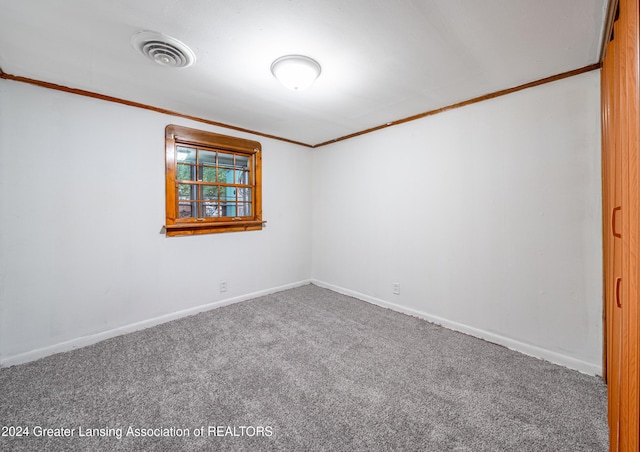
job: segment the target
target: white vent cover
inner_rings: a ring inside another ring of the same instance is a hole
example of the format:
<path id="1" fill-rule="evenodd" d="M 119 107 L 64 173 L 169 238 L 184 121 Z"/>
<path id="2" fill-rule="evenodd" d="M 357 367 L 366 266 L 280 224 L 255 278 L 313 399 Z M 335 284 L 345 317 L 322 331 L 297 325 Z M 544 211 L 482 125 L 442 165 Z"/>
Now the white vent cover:
<path id="1" fill-rule="evenodd" d="M 195 62 L 195 55 L 191 49 L 177 39 L 159 33 L 148 31 L 142 31 L 132 36 L 131 42 L 134 47 L 143 54 L 156 63 L 165 66 L 177 68 L 182 68 L 190 66 Z"/>

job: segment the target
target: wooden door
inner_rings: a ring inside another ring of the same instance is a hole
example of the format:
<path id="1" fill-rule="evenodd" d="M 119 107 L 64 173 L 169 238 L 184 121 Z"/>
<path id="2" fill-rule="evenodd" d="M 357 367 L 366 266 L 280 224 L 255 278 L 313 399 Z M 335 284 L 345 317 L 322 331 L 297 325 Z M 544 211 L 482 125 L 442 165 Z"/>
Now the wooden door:
<path id="1" fill-rule="evenodd" d="M 640 281 L 639 265 L 640 251 L 639 231 L 640 225 L 639 201 L 640 187 L 639 143 L 640 119 L 639 74 L 640 52 L 639 37 L 640 9 L 638 0 L 618 0 L 611 42 L 607 45 L 603 63 L 601 83 L 602 89 L 603 149 L 602 157 L 603 173 L 603 235 L 604 249 L 606 358 L 605 363 L 608 388 L 608 407 L 611 451 L 638 452 L 640 448 L 640 337 L 639 333 L 640 317 L 638 288 Z"/>
<path id="2" fill-rule="evenodd" d="M 608 386 L 608 418 L 610 430 L 611 451 L 618 451 L 620 407 L 621 348 L 621 312 L 616 295 L 620 294 L 622 256 L 620 235 L 617 230 L 621 227 L 618 222 L 621 216 L 621 196 L 620 173 L 621 169 L 620 146 L 621 129 L 619 125 L 620 111 L 620 103 L 614 101 L 620 96 L 620 77 L 615 76 L 619 73 L 620 61 L 615 38 L 619 22 L 615 22 L 613 33 L 613 39 L 608 43 L 601 76 L 603 125 L 602 173 L 603 177 L 603 203 L 604 277 L 606 349 L 606 375 Z"/>
<path id="3" fill-rule="evenodd" d="M 638 215 L 638 197 L 640 189 L 638 178 L 638 134 L 640 127 L 638 112 L 638 69 L 639 36 L 638 31 L 639 15 L 638 0 L 621 0 L 619 17 L 620 47 L 620 76 L 619 110 L 620 118 L 620 173 L 621 235 L 619 239 L 621 256 L 620 281 L 616 295 L 619 302 L 621 338 L 620 373 L 620 380 L 619 450 L 638 452 L 640 447 L 639 374 L 640 364 L 638 358 L 639 345 L 638 326 L 638 257 L 639 246 L 638 239 L 640 217 Z"/>

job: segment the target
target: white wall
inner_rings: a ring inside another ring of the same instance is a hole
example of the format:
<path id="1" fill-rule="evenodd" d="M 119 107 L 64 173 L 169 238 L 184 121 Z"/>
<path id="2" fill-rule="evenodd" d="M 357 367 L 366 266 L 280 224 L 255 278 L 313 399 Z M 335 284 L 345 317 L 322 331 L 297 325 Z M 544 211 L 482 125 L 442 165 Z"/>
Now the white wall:
<path id="1" fill-rule="evenodd" d="M 148 111 L 8 81 L 0 81 L 0 364 L 9 365 L 85 344 L 202 309 L 309 281 L 310 275 L 310 193 L 311 150 L 302 147 L 209 126 Z M 168 238 L 159 233 L 164 222 L 164 127 L 172 123 L 258 140 L 263 145 L 263 218 L 269 222 L 262 231 Z M 219 293 L 220 280 L 227 280 L 228 292 Z"/>
<path id="2" fill-rule="evenodd" d="M 16 83 L 0 80 L 0 365 L 18 363 L 190 313 L 313 280 L 319 284 L 437 322 L 588 373 L 601 373 L 602 327 L 599 73 L 592 72 L 313 150 L 138 109 Z M 268 225 L 263 231 L 170 238 L 159 233 L 164 220 L 164 127 L 171 123 L 255 139 L 263 143 L 263 208 Z M 226 279 L 230 291 L 220 294 L 218 283 Z M 392 294 L 392 282 L 400 283 L 401 295 Z"/>
<path id="3" fill-rule="evenodd" d="M 588 373 L 601 373 L 602 341 L 602 291 L 599 73 L 595 71 L 490 100 L 317 149 L 313 155 L 313 222 L 312 275 L 319 284 L 377 303 L 437 321 L 443 324 Z M 392 293 L 393 282 L 400 283 L 400 296 Z"/>

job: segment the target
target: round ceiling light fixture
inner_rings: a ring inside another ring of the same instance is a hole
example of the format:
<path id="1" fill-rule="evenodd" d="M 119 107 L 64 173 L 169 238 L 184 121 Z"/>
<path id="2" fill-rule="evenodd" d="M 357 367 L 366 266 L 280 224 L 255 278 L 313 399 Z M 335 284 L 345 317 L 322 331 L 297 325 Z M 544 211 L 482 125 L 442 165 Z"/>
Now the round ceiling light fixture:
<path id="1" fill-rule="evenodd" d="M 188 67 L 194 64 L 196 58 L 194 53 L 190 48 L 180 41 L 176 39 L 157 32 L 147 31 L 142 31 L 132 36 L 131 42 L 134 47 L 144 55 L 159 65 L 176 68 L 183 68 Z"/>
<path id="2" fill-rule="evenodd" d="M 301 91 L 311 86 L 321 73 L 321 67 L 318 62 L 308 57 L 301 55 L 287 55 L 279 58 L 274 61 L 271 66 L 271 71 L 276 78 L 286 87 L 295 91 Z"/>

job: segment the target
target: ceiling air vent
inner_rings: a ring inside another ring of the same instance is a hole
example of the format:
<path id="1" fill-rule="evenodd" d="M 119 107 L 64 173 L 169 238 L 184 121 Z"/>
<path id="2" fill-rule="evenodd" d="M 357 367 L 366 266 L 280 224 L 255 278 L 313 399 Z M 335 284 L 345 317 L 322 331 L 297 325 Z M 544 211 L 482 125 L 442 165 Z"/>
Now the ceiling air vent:
<path id="1" fill-rule="evenodd" d="M 178 68 L 182 68 L 190 66 L 195 62 L 195 55 L 191 49 L 177 39 L 159 33 L 148 31 L 142 31 L 132 36 L 131 43 L 135 48 L 154 62 L 163 66 Z"/>

